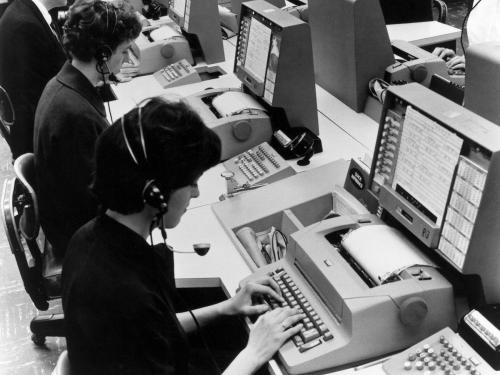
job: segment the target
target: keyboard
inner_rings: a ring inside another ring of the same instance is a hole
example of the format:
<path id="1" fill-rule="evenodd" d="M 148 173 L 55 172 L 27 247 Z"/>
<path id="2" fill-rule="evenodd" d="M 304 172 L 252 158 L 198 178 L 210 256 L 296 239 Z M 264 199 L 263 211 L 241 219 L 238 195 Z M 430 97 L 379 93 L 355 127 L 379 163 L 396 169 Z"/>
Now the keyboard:
<path id="1" fill-rule="evenodd" d="M 281 157 L 266 141 L 224 162 L 223 164 L 226 170 L 234 173 L 234 178 L 239 185 L 247 184 L 252 185 L 258 183 L 270 183 L 295 174 L 295 172 L 288 162 Z"/>
<path id="2" fill-rule="evenodd" d="M 490 375 L 496 373 L 469 344 L 459 335 L 447 327 L 446 327 L 406 350 L 394 356 L 383 365 L 383 369 L 387 375 L 413 374 L 442 375 Z"/>
<path id="3" fill-rule="evenodd" d="M 159 84 L 164 88 L 169 88 L 188 84 L 192 83 L 201 82 L 201 78 L 196 70 L 186 59 L 182 59 L 172 64 L 166 66 L 158 71 L 153 75 Z"/>
<path id="4" fill-rule="evenodd" d="M 269 303 L 273 309 L 287 306 L 300 309 L 306 316 L 301 322 L 303 326 L 299 334 L 292 337 L 292 341 L 298 349 L 300 354 L 323 343 L 334 339 L 334 337 L 323 321 L 297 286 L 289 274 L 282 268 L 278 268 L 269 274 L 279 286 L 283 297 L 285 301 L 282 304 L 275 300 L 270 300 Z"/>

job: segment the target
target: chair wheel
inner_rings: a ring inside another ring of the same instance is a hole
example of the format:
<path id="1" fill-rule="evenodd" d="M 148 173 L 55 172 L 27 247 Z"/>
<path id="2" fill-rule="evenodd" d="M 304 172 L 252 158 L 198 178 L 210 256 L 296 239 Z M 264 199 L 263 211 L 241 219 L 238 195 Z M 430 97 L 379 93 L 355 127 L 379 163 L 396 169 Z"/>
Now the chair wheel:
<path id="1" fill-rule="evenodd" d="M 43 346 L 45 343 L 46 338 L 45 336 L 41 336 L 34 334 L 31 337 L 32 340 L 35 345 L 39 346 Z"/>

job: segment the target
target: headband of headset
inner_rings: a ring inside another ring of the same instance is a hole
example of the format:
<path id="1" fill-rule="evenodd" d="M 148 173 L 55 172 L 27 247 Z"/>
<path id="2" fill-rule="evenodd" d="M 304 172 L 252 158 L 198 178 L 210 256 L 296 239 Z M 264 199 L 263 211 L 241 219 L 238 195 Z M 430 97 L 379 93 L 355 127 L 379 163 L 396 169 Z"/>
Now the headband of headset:
<path id="1" fill-rule="evenodd" d="M 138 157 L 134 152 L 126 132 L 125 123 L 125 118 L 123 115 L 120 120 L 122 132 L 127 149 L 132 159 L 137 166 L 146 170 L 149 170 L 146 145 L 142 123 L 142 106 L 140 102 L 137 108 L 137 125 L 139 136 L 140 147 L 142 152 L 142 157 Z M 152 177 L 147 180 L 142 192 L 142 196 L 143 202 L 159 210 L 158 216 L 166 213 L 168 208 L 167 202 L 168 198 L 161 190 L 156 180 Z M 140 163 L 142 159 L 146 163 Z"/>

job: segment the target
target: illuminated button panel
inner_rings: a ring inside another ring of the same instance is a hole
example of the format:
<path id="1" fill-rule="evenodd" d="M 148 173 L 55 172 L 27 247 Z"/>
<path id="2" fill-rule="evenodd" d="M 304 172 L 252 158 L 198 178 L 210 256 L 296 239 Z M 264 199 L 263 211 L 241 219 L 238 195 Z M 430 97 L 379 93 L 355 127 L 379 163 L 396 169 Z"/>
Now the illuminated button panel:
<path id="1" fill-rule="evenodd" d="M 394 175 L 396 163 L 397 162 L 396 157 L 401 135 L 402 120 L 401 116 L 389 109 L 385 118 L 375 167 L 375 171 L 377 182 L 382 185 L 386 183 L 390 184 Z"/>
<path id="2" fill-rule="evenodd" d="M 235 180 L 240 184 L 250 183 L 250 185 L 258 183 L 272 182 L 278 179 L 290 176 L 295 174 L 293 168 L 266 142 L 264 142 L 224 162 L 226 170 L 233 172 Z"/>
<path id="3" fill-rule="evenodd" d="M 457 334 L 449 328 L 445 328 L 406 350 L 394 356 L 383 365 L 386 374 L 393 375 L 409 374 L 463 375 L 488 375 L 494 373 L 492 368 Z"/>
<path id="4" fill-rule="evenodd" d="M 487 173 L 484 169 L 465 157 L 461 155 L 459 162 L 456 176 L 447 210 L 438 248 L 453 265 L 462 270 L 468 250 L 473 228 L 475 223 L 487 175 Z"/>
<path id="5" fill-rule="evenodd" d="M 464 317 L 465 322 L 484 340 L 493 350 L 498 351 L 500 348 L 500 331 L 477 310 L 473 310 Z"/>

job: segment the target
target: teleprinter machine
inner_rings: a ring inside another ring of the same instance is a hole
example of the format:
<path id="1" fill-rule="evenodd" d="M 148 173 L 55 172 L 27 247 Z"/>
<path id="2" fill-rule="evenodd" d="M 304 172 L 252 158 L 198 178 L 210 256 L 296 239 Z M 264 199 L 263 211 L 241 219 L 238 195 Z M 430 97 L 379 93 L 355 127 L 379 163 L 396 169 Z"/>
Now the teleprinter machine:
<path id="1" fill-rule="evenodd" d="M 403 349 L 447 326 L 456 328 L 456 321 L 452 286 L 423 254 L 398 231 L 386 225 L 372 214 L 360 214 L 322 220 L 292 234 L 285 258 L 260 268 L 247 279 L 257 279 L 269 274 L 280 285 L 284 299 L 292 306 L 302 305 L 309 321 L 305 324 L 303 332 L 287 342 L 279 351 L 280 360 L 289 374 L 310 374 L 368 359 Z"/>
<path id="2" fill-rule="evenodd" d="M 140 33 L 139 37 L 135 40 L 131 47 L 133 53 L 138 61 L 139 67 L 138 75 L 153 73 L 164 67 L 180 60 L 185 59 L 193 65 L 194 61 L 188 41 L 182 34 L 169 25 L 164 25 L 155 29 Z"/>
<path id="3" fill-rule="evenodd" d="M 222 146 L 221 153 L 221 160 L 225 160 L 243 152 L 256 145 L 270 140 L 272 136 L 272 132 L 271 119 L 263 105 L 250 95 L 245 93 L 240 88 L 219 88 L 217 89 L 209 89 L 186 97 L 185 102 L 193 108 L 200 116 L 206 125 L 213 130 L 220 137 Z"/>
<path id="4" fill-rule="evenodd" d="M 394 54 L 405 61 L 397 61 L 386 68 L 384 80 L 390 83 L 402 83 L 417 82 L 429 88 L 432 75 L 436 74 L 448 80 L 454 81 L 450 76 L 445 61 L 437 56 L 423 49 L 408 42 L 400 40 L 391 41 Z"/>

